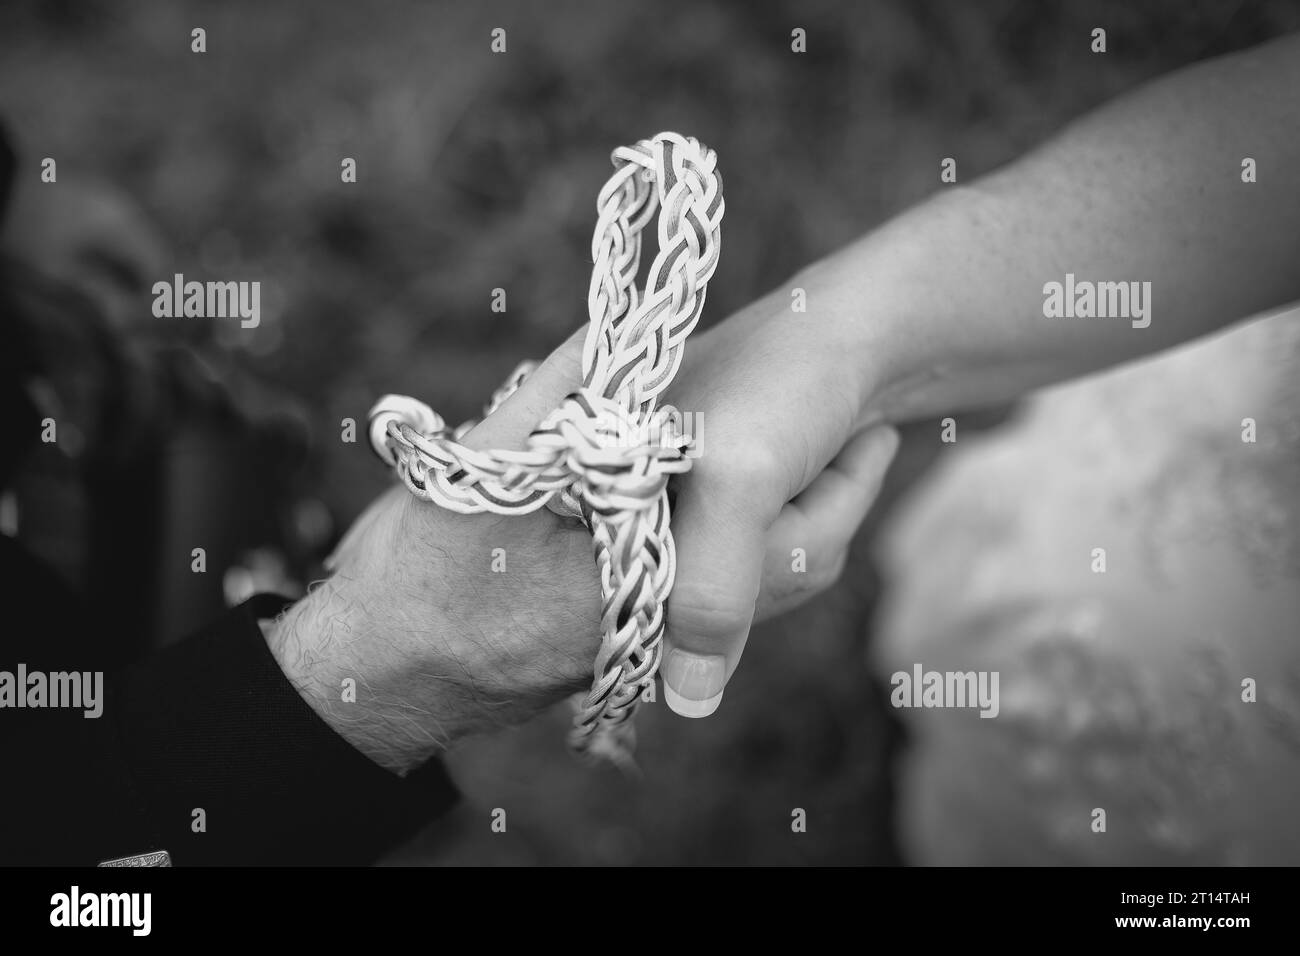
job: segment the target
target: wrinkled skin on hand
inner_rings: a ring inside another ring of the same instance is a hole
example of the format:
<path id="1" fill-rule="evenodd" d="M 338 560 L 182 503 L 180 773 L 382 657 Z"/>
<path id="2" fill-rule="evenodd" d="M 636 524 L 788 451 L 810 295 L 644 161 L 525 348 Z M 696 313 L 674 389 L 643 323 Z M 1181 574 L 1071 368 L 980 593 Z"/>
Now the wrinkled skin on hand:
<path id="1" fill-rule="evenodd" d="M 381 764 L 402 773 L 470 734 L 522 721 L 589 684 L 599 640 L 600 589 L 589 533 L 581 524 L 543 509 L 524 516 L 462 515 L 443 510 L 396 487 L 380 497 L 350 530 L 332 558 L 333 576 L 268 632 L 272 648 L 307 700 L 349 740 Z M 819 436 L 810 430 L 805 410 L 775 383 L 763 390 L 755 386 L 779 357 L 788 377 L 789 363 L 771 341 L 733 351 L 732 336 L 744 338 L 751 328 L 739 327 L 693 337 L 670 400 L 709 425 L 702 455 L 676 488 L 680 504 L 673 523 L 680 553 L 676 588 L 669 603 L 669 624 L 709 635 L 792 607 L 833 583 L 843 565 L 848 542 L 875 494 L 897 441 L 892 429 L 876 429 L 851 444 L 834 468 L 820 470 L 838 452 L 838 423 Z M 479 449 L 522 447 L 530 431 L 579 384 L 583 330 L 571 337 L 500 408 L 466 435 L 465 444 Z M 347 676 L 356 680 L 357 703 L 341 703 L 339 688 Z M 789 554 L 794 546 L 807 549 L 807 571 L 793 571 Z M 733 567 L 754 572 L 752 580 L 724 576 Z M 848 404 L 840 408 L 845 435 L 853 419 Z M 812 383 L 818 370 L 810 363 L 801 372 Z M 493 571 L 494 550 L 504 561 L 505 571 Z M 795 431 L 807 445 L 790 442 Z"/>

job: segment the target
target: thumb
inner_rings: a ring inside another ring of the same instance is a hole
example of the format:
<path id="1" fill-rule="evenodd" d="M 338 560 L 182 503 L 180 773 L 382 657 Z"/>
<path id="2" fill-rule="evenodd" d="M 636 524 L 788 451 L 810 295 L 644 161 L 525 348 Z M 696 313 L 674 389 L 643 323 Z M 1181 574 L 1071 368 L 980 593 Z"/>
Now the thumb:
<path id="1" fill-rule="evenodd" d="M 480 422 L 464 436 L 463 444 L 475 449 L 524 447 L 529 435 L 564 399 L 582 386 L 582 357 L 587 328 L 584 324 L 549 355 L 493 413 Z"/>
<path id="2" fill-rule="evenodd" d="M 767 526 L 775 515 L 764 515 L 752 506 L 756 496 L 744 493 L 703 469 L 682 487 L 674 512 L 674 527 L 684 529 L 677 537 L 677 578 L 667 612 L 666 652 L 661 669 L 666 704 L 681 716 L 705 717 L 717 710 L 727 680 L 737 665 L 747 639 L 762 578 Z M 583 326 L 549 356 L 498 409 L 471 430 L 463 439 L 466 445 L 477 449 L 521 447 L 538 424 L 582 383 L 582 353 L 587 329 Z"/>
<path id="3" fill-rule="evenodd" d="M 737 666 L 747 640 L 762 579 L 766 525 L 759 511 L 741 505 L 748 498 L 722 488 L 711 491 L 708 483 L 684 483 L 672 523 L 677 532 L 677 574 L 667 613 L 666 653 L 661 667 L 665 703 L 677 714 L 688 717 L 707 717 L 719 707 L 727 680 Z"/>

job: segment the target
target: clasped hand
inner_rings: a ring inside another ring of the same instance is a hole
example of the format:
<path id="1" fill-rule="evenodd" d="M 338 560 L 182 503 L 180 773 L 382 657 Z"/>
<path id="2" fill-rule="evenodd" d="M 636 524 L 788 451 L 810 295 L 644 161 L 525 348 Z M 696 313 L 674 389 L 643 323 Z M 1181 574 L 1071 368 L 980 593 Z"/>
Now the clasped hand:
<path id="1" fill-rule="evenodd" d="M 347 740 L 382 766 L 403 774 L 470 735 L 523 721 L 589 684 L 600 635 L 600 589 L 587 528 L 544 509 L 523 516 L 459 515 L 422 502 L 398 485 L 377 499 L 349 531 L 331 559 L 332 576 L 265 630 L 273 652 L 306 701 Z M 772 301 L 762 300 L 711 331 L 689 338 L 681 369 L 667 397 L 699 431 L 700 454 L 691 472 L 675 478 L 678 565 L 661 672 L 665 702 L 681 715 L 703 717 L 716 710 L 754 622 L 793 607 L 832 584 L 843 568 L 850 539 L 874 500 L 898 442 L 894 429 L 882 425 L 851 434 L 860 414 L 853 374 L 838 375 L 822 351 Z M 522 447 L 530 431 L 580 383 L 582 330 L 556 350 L 504 404 L 466 435 L 463 443 L 475 449 Z M 339 690 L 347 678 L 355 680 L 356 699 L 345 702 Z"/>

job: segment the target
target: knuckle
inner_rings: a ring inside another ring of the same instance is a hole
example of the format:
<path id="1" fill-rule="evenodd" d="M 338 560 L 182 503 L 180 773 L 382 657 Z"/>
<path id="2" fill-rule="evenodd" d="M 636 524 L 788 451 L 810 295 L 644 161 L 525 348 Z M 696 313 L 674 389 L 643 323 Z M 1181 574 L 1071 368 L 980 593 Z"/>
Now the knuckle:
<path id="1" fill-rule="evenodd" d="M 748 626 L 753 616 L 757 594 L 751 596 L 737 595 L 714 591 L 706 595 L 698 593 L 672 596 L 668 605 L 668 620 L 670 631 L 706 637 L 728 637 Z"/>
<path id="2" fill-rule="evenodd" d="M 781 494 L 787 482 L 788 464 L 781 452 L 770 442 L 755 439 L 736 441 L 714 440 L 710 437 L 695 465 L 696 480 L 708 488 L 710 494 L 717 492 L 749 499 L 764 500 L 782 498 L 776 508 L 786 500 Z"/>

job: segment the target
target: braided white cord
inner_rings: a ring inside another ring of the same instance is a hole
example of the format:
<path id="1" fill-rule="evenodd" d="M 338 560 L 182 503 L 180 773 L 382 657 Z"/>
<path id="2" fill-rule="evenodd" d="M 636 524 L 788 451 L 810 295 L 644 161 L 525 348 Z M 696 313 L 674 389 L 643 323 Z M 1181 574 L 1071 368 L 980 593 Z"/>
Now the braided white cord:
<path id="1" fill-rule="evenodd" d="M 583 352 L 583 385 L 534 429 L 524 450 L 477 451 L 458 442 L 476 421 L 451 430 L 429 406 L 404 396 L 385 395 L 370 412 L 370 443 L 414 494 L 458 513 L 525 514 L 546 505 L 559 514 L 580 517 L 591 529 L 603 596 L 601 645 L 595 661 L 593 686 L 578 708 L 568 742 L 577 753 L 628 759 L 633 742 L 631 719 L 643 689 L 653 683 L 661 659 L 665 604 L 675 577 L 675 556 L 666 486 L 670 475 L 690 470 L 690 439 L 680 432 L 676 410 L 657 401 L 678 370 L 685 340 L 698 322 L 720 251 L 720 223 L 725 209 L 715 153 L 693 139 L 666 132 L 611 153 L 615 171 L 599 193 L 592 251 L 594 266 L 588 298 L 589 324 Z M 636 287 L 644 228 L 658 210 L 658 251 L 642 291 Z M 494 395 L 485 412 L 490 415 L 522 382 L 535 366 L 524 362 Z"/>

